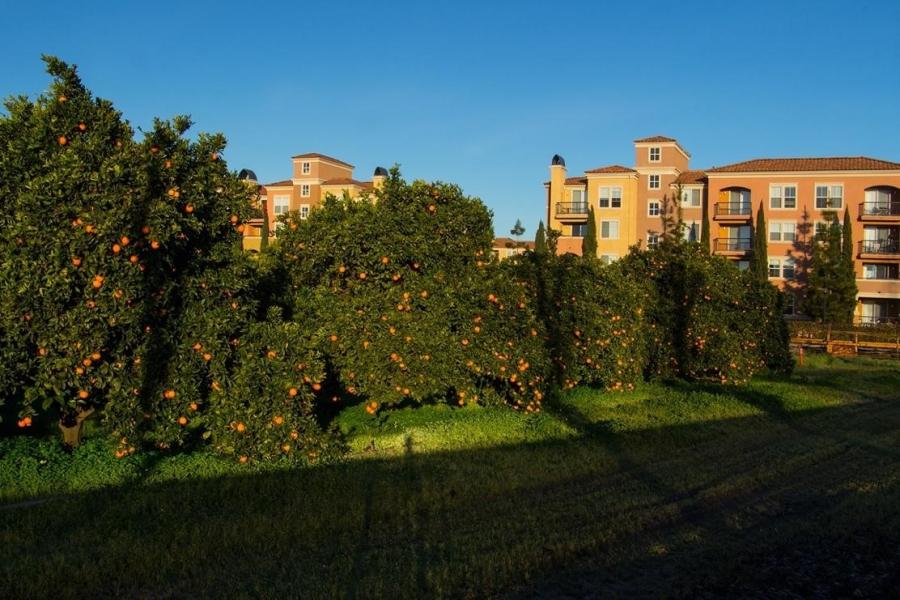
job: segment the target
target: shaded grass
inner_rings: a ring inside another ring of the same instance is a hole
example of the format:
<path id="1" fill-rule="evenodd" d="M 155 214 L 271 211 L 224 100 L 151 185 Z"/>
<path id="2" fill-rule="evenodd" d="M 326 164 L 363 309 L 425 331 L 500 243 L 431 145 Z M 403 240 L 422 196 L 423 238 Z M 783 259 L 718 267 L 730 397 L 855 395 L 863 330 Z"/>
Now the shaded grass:
<path id="1" fill-rule="evenodd" d="M 174 597 L 197 596 L 409 597 L 570 594 L 647 596 L 750 595 L 888 595 L 895 587 L 900 557 L 900 373 L 897 362 L 814 358 L 791 379 L 759 379 L 745 389 L 673 383 L 645 386 L 633 394 L 615 395 L 580 389 L 563 397 L 538 418 L 489 410 L 437 408 L 394 412 L 378 423 L 349 410 L 340 419 L 353 451 L 349 461 L 312 469 L 257 471 L 214 465 L 190 478 L 196 457 L 167 457 L 141 476 L 117 487 L 63 495 L 40 505 L 0 511 L 0 583 L 11 597 Z"/>

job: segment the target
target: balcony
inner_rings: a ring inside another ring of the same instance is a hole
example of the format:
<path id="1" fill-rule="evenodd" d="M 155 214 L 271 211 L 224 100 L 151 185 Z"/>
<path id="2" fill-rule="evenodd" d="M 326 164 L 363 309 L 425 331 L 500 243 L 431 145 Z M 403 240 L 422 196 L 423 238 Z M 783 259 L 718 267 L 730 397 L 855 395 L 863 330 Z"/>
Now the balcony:
<path id="1" fill-rule="evenodd" d="M 865 240 L 859 242 L 859 256 L 873 258 L 900 258 L 900 241 L 896 237 L 891 239 Z"/>
<path id="2" fill-rule="evenodd" d="M 556 203 L 556 218 L 561 221 L 585 221 L 588 217 L 588 204 L 585 202 L 581 203 Z"/>
<path id="3" fill-rule="evenodd" d="M 858 318 L 858 325 L 863 326 L 896 325 L 900 324 L 900 317 L 892 316 L 879 316 L 863 315 Z"/>
<path id="4" fill-rule="evenodd" d="M 718 221 L 750 221 L 752 214 L 752 208 L 749 203 L 739 202 L 719 202 L 715 204 L 714 219 Z"/>
<path id="5" fill-rule="evenodd" d="M 714 245 L 715 251 L 720 254 L 737 255 L 747 254 L 751 248 L 752 242 L 751 238 L 717 238 Z"/>
<path id="6" fill-rule="evenodd" d="M 860 203 L 859 208 L 859 216 L 860 220 L 877 222 L 878 221 L 900 221 L 900 201 L 892 201 L 888 202 L 876 201 L 868 201 Z"/>

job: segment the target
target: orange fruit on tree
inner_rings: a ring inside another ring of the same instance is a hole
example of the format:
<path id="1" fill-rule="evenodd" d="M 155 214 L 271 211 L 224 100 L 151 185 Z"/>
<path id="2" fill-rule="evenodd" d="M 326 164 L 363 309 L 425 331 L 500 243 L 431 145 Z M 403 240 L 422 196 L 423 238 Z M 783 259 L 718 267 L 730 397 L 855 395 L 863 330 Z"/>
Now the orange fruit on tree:
<path id="1" fill-rule="evenodd" d="M 142 234 L 147 235 L 149 234 L 151 230 L 149 226 L 143 226 L 141 232 L 142 230 Z"/>
<path id="2" fill-rule="evenodd" d="M 277 352 L 273 350 L 269 350 L 267 353 L 267 358 L 272 359 L 273 359 L 277 356 Z"/>
<path id="3" fill-rule="evenodd" d="M 192 411 L 196 411 L 198 408 L 198 404 L 195 402 L 191 402 L 189 405 L 189 409 Z"/>
<path id="4" fill-rule="evenodd" d="M 312 386 L 311 386 L 314 391 L 320 391 L 322 387 L 320 383 L 316 382 L 317 383 L 313 383 Z"/>
<path id="5" fill-rule="evenodd" d="M 284 421 L 284 418 L 280 415 L 276 415 L 273 419 L 273 423 L 278 426 L 282 425 Z"/>
<path id="6" fill-rule="evenodd" d="M 203 360 L 207 362 L 211 361 L 212 357 L 212 355 L 208 353 L 204 353 L 203 356 Z"/>
<path id="7" fill-rule="evenodd" d="M 360 272 L 358 276 L 360 280 L 364 280 L 367 278 L 367 274 L 364 272 Z"/>
<path id="8" fill-rule="evenodd" d="M 242 224 L 236 228 L 239 233 L 243 233 L 245 229 L 244 225 Z"/>
<path id="9" fill-rule="evenodd" d="M 331 342 L 337 342 L 338 340 L 338 336 L 334 334 L 332 334 L 329 339 L 330 339 Z"/>
<path id="10" fill-rule="evenodd" d="M 343 273 L 346 271 L 346 267 L 344 265 L 340 265 L 338 268 L 338 272 L 342 274 Z"/>
<path id="11" fill-rule="evenodd" d="M 59 145 L 64 146 L 68 143 L 68 138 L 64 135 L 60 135 L 57 139 Z"/>
<path id="12" fill-rule="evenodd" d="M 164 161 L 164 167 L 168 169 L 169 168 L 171 168 L 172 164 L 171 160 L 168 159 Z"/>
<path id="13" fill-rule="evenodd" d="M 114 243 L 112 246 L 112 251 L 115 255 L 116 254 L 120 253 L 121 249 L 121 247 L 118 243 Z"/>
<path id="14" fill-rule="evenodd" d="M 155 146 L 151 146 L 150 150 L 151 154 L 156 154 L 159 152 L 159 148 Z"/>
<path id="15" fill-rule="evenodd" d="M 87 399 L 90 395 L 88 391 L 84 390 L 80 390 L 78 393 L 78 397 L 83 400 Z"/>
<path id="16" fill-rule="evenodd" d="M 80 122 L 78 125 L 78 129 L 83 132 L 84 131 L 86 131 L 87 127 L 87 126 L 84 122 Z"/>
<path id="17" fill-rule="evenodd" d="M 77 267 L 81 265 L 83 260 L 79 257 L 73 257 L 71 260 L 73 266 Z"/>
<path id="18" fill-rule="evenodd" d="M 93 352 L 95 353 L 92 353 L 91 358 L 94 360 L 100 360 L 102 356 L 101 353 L 97 352 Z"/>
<path id="19" fill-rule="evenodd" d="M 297 396 L 298 392 L 298 389 L 295 387 L 291 387 L 288 391 L 288 393 L 290 397 L 294 397 Z"/>
<path id="20" fill-rule="evenodd" d="M 244 432 L 246 429 L 246 425 L 241 422 L 237 422 L 235 425 L 235 430 L 238 432 Z"/>
<path id="21" fill-rule="evenodd" d="M 245 464 L 247 463 L 249 459 L 248 456 L 244 455 L 242 455 L 239 457 L 239 461 L 241 464 Z"/>
<path id="22" fill-rule="evenodd" d="M 295 440 L 298 439 L 299 435 L 299 433 L 295 430 L 293 431 L 291 431 L 290 434 L 291 439 Z"/>
<path id="23" fill-rule="evenodd" d="M 170 389 L 169 389 L 164 391 L 164 398 L 168 399 L 172 399 L 176 398 L 177 394 L 176 390 Z"/>
<path id="24" fill-rule="evenodd" d="M 233 214 L 230 217 L 230 222 L 233 224 L 237 224 L 239 220 L 239 218 L 237 215 Z"/>
<path id="25" fill-rule="evenodd" d="M 104 281 L 104 277 L 100 275 L 95 275 L 92 282 L 92 286 L 96 289 L 98 289 L 102 286 Z"/>
<path id="26" fill-rule="evenodd" d="M 127 246 L 130 242 L 130 241 L 129 237 L 125 236 L 123 236 L 120 238 L 120 242 L 122 246 Z"/>
<path id="27" fill-rule="evenodd" d="M 184 426 L 188 423 L 188 419 L 184 416 L 180 416 L 178 419 L 178 421 L 179 425 Z"/>
<path id="28" fill-rule="evenodd" d="M 137 255 L 132 255 L 129 257 L 129 261 L 133 264 L 136 264 L 138 261 L 139 260 Z"/>
<path id="29" fill-rule="evenodd" d="M 160 243 L 156 240 L 152 240 L 150 244 L 151 248 L 151 249 L 155 250 L 159 249 L 160 245 Z"/>
<path id="30" fill-rule="evenodd" d="M 386 256 L 382 256 L 380 260 L 381 260 L 381 263 L 385 265 L 389 263 L 390 261 L 390 259 Z"/>

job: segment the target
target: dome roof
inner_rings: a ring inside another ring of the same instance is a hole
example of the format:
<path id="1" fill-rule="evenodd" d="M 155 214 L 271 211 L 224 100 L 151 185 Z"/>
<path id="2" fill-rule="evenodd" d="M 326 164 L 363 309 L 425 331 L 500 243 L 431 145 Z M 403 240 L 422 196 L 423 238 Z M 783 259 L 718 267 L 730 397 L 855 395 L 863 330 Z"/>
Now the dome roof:
<path id="1" fill-rule="evenodd" d="M 383 167 L 380 166 L 375 168 L 374 172 L 374 176 L 379 177 L 377 176 L 386 177 L 388 176 L 388 170 Z"/>
<path id="2" fill-rule="evenodd" d="M 556 166 L 561 166 L 565 167 L 566 165 L 565 161 L 563 157 L 557 154 L 555 154 L 552 158 L 551 165 Z"/>
<path id="3" fill-rule="evenodd" d="M 256 174 L 251 170 L 247 169 L 243 169 L 239 172 L 238 177 L 239 179 L 243 180 L 258 181 Z"/>

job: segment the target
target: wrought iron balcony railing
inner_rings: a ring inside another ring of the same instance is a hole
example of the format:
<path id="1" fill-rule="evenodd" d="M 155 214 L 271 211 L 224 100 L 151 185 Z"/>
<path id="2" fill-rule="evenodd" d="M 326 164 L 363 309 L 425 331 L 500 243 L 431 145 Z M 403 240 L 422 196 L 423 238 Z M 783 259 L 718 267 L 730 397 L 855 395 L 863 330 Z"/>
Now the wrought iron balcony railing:
<path id="1" fill-rule="evenodd" d="M 731 217 L 750 216 L 752 211 L 750 203 L 738 202 L 720 202 L 715 204 L 715 216 L 727 216 Z"/>
<path id="2" fill-rule="evenodd" d="M 588 205 L 585 201 L 580 203 L 556 203 L 556 212 L 557 216 L 574 215 L 588 215 Z"/>
<path id="3" fill-rule="evenodd" d="M 880 202 L 878 201 L 860 202 L 860 216 L 867 216 L 886 217 L 895 216 L 900 217 L 900 201 Z"/>
<path id="4" fill-rule="evenodd" d="M 715 247 L 717 251 L 750 251 L 752 242 L 751 238 L 717 238 L 715 241 Z"/>
<path id="5" fill-rule="evenodd" d="M 881 239 L 877 240 L 864 240 L 859 242 L 859 252 L 862 254 L 900 254 L 900 240 L 896 239 Z"/>

